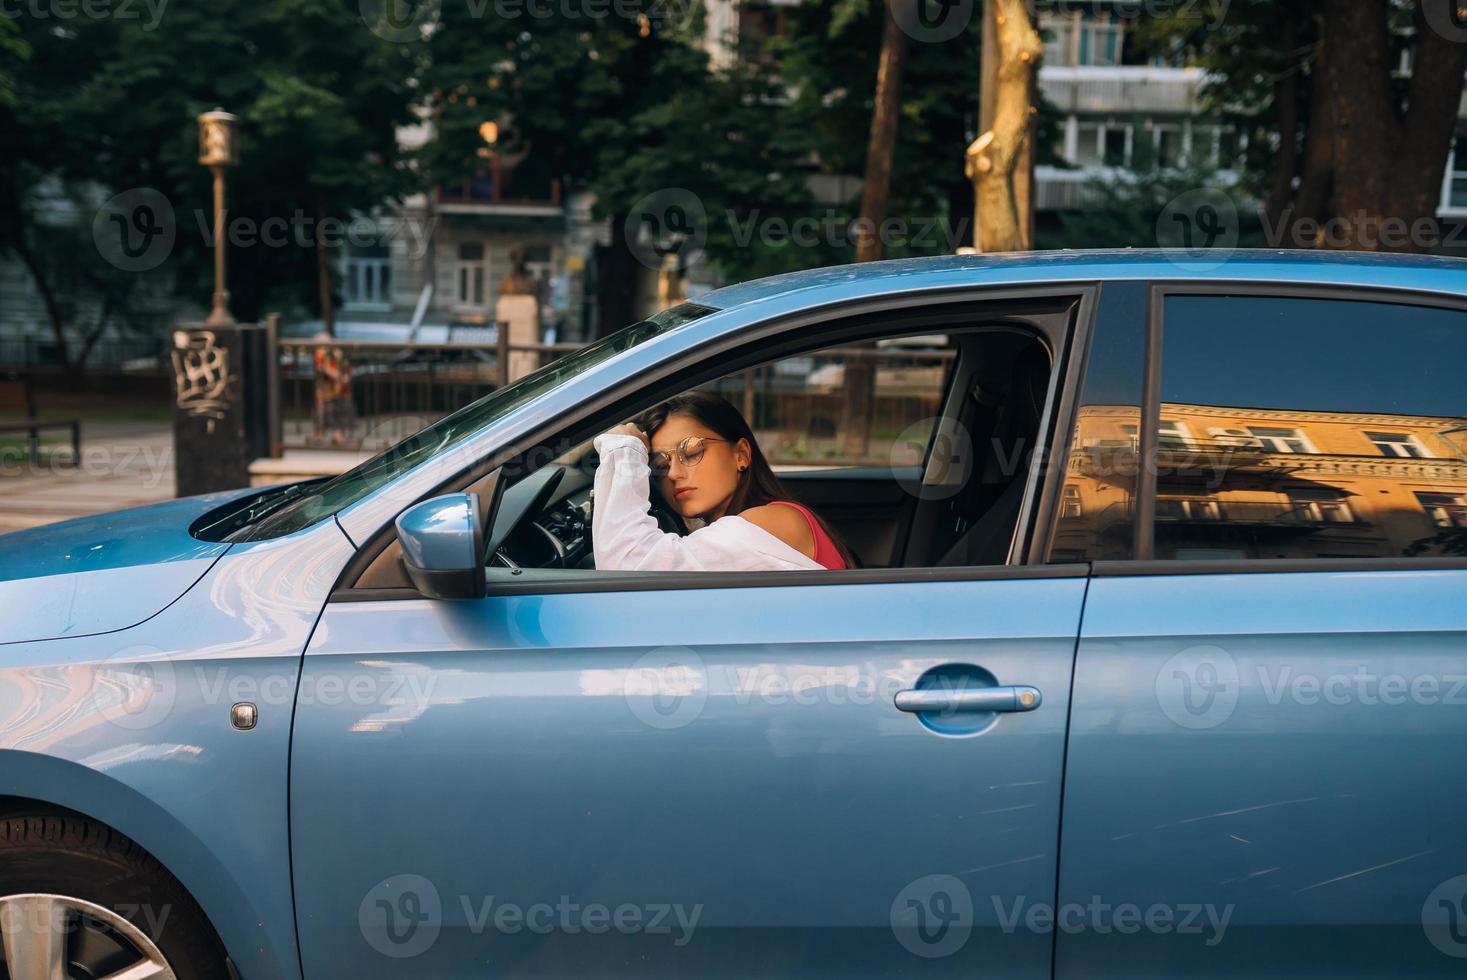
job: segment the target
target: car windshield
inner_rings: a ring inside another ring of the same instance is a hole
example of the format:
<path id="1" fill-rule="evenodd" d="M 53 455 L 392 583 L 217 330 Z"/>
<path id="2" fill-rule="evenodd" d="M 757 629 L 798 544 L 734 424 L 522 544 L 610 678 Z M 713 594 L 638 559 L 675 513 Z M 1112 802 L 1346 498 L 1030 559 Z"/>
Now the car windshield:
<path id="1" fill-rule="evenodd" d="M 330 480 L 303 488 L 298 485 L 279 489 L 277 500 L 254 495 L 243 506 L 254 511 L 240 519 L 211 521 L 210 526 L 231 528 L 225 537 L 232 541 L 252 541 L 282 536 L 308 526 L 330 516 L 379 489 L 421 463 L 455 445 L 521 405 L 611 357 L 660 334 L 715 311 L 710 308 L 688 303 L 661 312 L 585 347 L 495 391 L 432 424 L 379 455 Z"/>

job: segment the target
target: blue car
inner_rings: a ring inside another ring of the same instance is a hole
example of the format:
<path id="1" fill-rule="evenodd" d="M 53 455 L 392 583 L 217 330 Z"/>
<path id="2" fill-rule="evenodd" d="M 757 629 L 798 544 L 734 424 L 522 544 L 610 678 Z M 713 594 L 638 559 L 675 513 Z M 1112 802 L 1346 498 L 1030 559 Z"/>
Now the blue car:
<path id="1" fill-rule="evenodd" d="M 1460 976 L 1467 946 L 1467 262 L 1447 259 L 1253 251 L 1210 262 L 1185 253 L 1115 252 L 904 260 L 812 271 L 723 288 L 609 336 L 450 415 L 355 470 L 330 480 L 187 499 L 0 537 L 0 979 L 195 978 L 957 976 L 1005 977 Z M 860 564 L 844 570 L 671 573 L 593 567 L 594 436 L 676 393 L 696 388 L 723 393 L 748 416 L 785 485 L 841 534 Z"/>

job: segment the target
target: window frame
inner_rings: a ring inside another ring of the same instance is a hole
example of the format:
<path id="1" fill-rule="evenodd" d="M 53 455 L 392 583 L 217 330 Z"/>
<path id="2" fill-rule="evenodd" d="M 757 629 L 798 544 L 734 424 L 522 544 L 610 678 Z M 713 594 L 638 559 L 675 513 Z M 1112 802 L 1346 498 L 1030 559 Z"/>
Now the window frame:
<path id="1" fill-rule="evenodd" d="M 1008 563 L 995 565 L 880 568 L 841 570 L 708 573 L 696 574 L 610 572 L 601 577 L 569 576 L 563 581 L 490 582 L 489 597 L 504 595 L 700 589 L 1053 578 L 1088 576 L 1091 563 L 1045 564 L 1043 550 L 1058 503 L 1061 472 L 1045 461 L 1062 457 L 1070 439 L 1058 421 L 1072 415 L 1081 352 L 1087 348 L 1101 284 L 1092 281 L 1011 285 L 873 297 L 780 315 L 739 329 L 716 341 L 670 356 L 655 373 L 622 379 L 593 401 L 588 401 L 500 447 L 404 506 L 468 488 L 548 439 L 600 419 L 626 417 L 650 389 L 682 390 L 751 366 L 843 343 L 936 332 L 933 322 L 893 332 L 893 326 L 918 319 L 939 321 L 962 317 L 998 319 L 1023 313 L 1012 308 L 1018 304 L 1068 301 L 1074 312 L 1068 324 L 1045 338 L 1053 347 L 1051 384 L 1036 457 L 1030 464 Z M 339 575 L 328 602 L 423 599 L 415 588 L 360 588 L 355 582 L 396 538 L 395 522 L 387 521 L 361 545 Z"/>
<path id="2" fill-rule="evenodd" d="M 1239 296 L 1285 299 L 1363 302 L 1438 309 L 1467 314 L 1467 295 L 1438 290 L 1297 281 L 1269 281 L 1178 278 L 1148 283 L 1139 458 L 1143 462 L 1137 475 L 1136 509 L 1132 559 L 1092 561 L 1092 575 L 1104 576 L 1242 573 L 1467 569 L 1467 556 L 1401 556 L 1342 558 L 1161 559 L 1154 557 L 1157 481 L 1156 467 L 1143 464 L 1158 454 L 1161 407 L 1162 342 L 1165 300 L 1172 296 Z"/>

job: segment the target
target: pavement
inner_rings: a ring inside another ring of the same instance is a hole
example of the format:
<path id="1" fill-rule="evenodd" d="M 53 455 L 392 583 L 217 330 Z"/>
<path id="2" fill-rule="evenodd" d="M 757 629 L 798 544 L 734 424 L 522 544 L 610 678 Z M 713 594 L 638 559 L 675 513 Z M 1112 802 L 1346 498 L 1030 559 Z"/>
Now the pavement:
<path id="1" fill-rule="evenodd" d="M 171 499 L 174 495 L 174 453 L 171 425 L 158 422 L 112 422 L 87 420 L 82 425 L 82 457 L 78 466 L 71 466 L 69 447 L 60 442 L 47 442 L 51 455 L 34 465 L 10 452 L 0 459 L 0 533 Z"/>

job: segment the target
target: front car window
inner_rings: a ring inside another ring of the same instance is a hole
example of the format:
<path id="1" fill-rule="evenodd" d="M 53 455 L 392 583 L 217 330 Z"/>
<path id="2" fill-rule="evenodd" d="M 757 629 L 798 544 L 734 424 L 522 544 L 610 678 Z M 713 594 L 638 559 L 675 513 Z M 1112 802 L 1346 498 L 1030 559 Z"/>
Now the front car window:
<path id="1" fill-rule="evenodd" d="M 371 494 L 432 457 L 456 445 L 508 413 L 612 357 L 668 331 L 716 311 L 710 308 L 687 302 L 628 327 L 501 388 L 430 425 L 400 443 L 346 473 L 296 493 L 274 508 L 254 497 L 249 505 L 259 515 L 242 523 L 214 514 L 208 523 L 210 529 L 220 529 L 216 539 L 256 541 L 285 535 L 319 522 Z M 211 536 L 209 531 L 196 531 L 196 536 Z"/>

